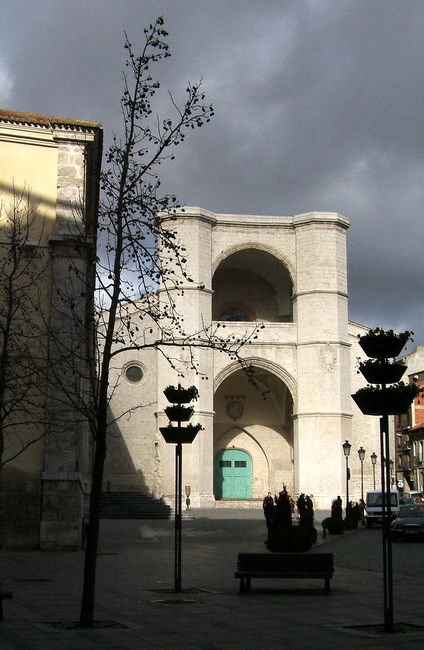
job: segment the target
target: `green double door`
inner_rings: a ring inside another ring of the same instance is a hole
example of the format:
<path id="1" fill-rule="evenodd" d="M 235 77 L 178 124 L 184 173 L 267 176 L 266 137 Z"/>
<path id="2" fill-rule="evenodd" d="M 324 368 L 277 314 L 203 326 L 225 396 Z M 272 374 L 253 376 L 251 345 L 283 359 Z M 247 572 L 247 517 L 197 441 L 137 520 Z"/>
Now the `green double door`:
<path id="1" fill-rule="evenodd" d="M 218 453 L 215 458 L 214 475 L 214 491 L 216 499 L 245 499 L 251 497 L 251 458 L 246 452 L 234 449 L 225 449 Z"/>

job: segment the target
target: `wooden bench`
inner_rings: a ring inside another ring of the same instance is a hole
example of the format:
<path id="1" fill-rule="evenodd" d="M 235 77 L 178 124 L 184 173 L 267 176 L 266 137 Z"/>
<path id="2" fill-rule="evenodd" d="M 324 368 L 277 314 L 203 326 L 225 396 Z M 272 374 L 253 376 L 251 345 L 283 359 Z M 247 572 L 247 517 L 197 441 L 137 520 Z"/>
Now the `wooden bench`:
<path id="1" fill-rule="evenodd" d="M 6 591 L 0 590 L 0 620 L 3 620 L 3 600 L 12 598 L 12 594 L 10 591 Z"/>
<path id="2" fill-rule="evenodd" d="M 333 554 L 329 553 L 239 553 L 238 557 L 237 570 L 234 577 L 240 579 L 240 595 L 250 590 L 251 578 L 286 578 L 305 579 L 310 578 L 323 579 L 325 583 L 325 593 L 328 594 L 330 590 L 330 580 L 334 574 Z"/>

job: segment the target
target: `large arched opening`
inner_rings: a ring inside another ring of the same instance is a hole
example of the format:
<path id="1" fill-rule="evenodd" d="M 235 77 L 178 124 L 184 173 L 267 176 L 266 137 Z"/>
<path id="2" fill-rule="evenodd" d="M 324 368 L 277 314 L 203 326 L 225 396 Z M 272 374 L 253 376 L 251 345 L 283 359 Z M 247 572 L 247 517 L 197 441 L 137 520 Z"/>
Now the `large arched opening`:
<path id="1" fill-rule="evenodd" d="M 214 493 L 216 499 L 258 499 L 271 490 L 277 494 L 285 484 L 290 493 L 294 493 L 293 432 L 293 399 L 290 391 L 283 379 L 262 364 L 262 367 L 255 367 L 254 384 L 250 381 L 243 370 L 237 367 L 223 378 L 214 394 Z"/>
<path id="2" fill-rule="evenodd" d="M 212 310 L 213 320 L 238 321 L 286 322 L 293 322 L 292 295 L 292 280 L 286 265 L 269 252 L 257 248 L 251 247 L 235 251 L 220 262 L 214 274 L 212 286 L 213 290 Z"/>

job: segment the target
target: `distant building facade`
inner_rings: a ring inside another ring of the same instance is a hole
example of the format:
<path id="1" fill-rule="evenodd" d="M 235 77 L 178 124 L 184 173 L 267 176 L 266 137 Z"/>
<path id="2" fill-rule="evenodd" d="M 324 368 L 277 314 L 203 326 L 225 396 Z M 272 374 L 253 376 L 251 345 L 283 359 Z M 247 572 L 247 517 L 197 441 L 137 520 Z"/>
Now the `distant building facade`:
<path id="1" fill-rule="evenodd" d="M 424 399 L 422 393 L 414 399 L 409 412 L 395 417 L 396 449 L 395 466 L 397 487 L 406 492 L 411 490 L 418 491 L 424 491 Z M 401 359 L 408 367 L 403 381 L 416 383 L 424 389 L 424 346 L 417 346 L 411 353 L 404 355 Z"/>
<path id="2" fill-rule="evenodd" d="M 186 207 L 169 222 L 180 244 L 187 249 L 188 273 L 198 284 L 184 286 L 173 296 L 187 331 L 195 332 L 211 322 L 225 326 L 225 331 L 241 338 L 260 322 L 264 324 L 257 337 L 242 349 L 242 355 L 255 369 L 255 379 L 261 391 L 251 385 L 237 363 L 214 349 L 196 351 L 200 374 L 190 372 L 189 350 L 174 350 L 173 359 L 184 376 L 182 380 L 156 350 L 120 355 L 115 379 L 118 383 L 111 405 L 113 414 L 124 412 L 127 407 L 143 404 L 130 418 L 120 420 L 109 442 L 105 481 L 112 492 L 138 491 L 174 501 L 174 445 L 165 444 L 158 427 L 168 424 L 164 409 L 168 404 L 162 392 L 167 385 L 197 386 L 200 395 L 192 420 L 205 428 L 183 451 L 183 484 L 190 487 L 190 504 L 195 507 L 231 505 L 256 506 L 268 491 L 278 493 L 285 484 L 291 494 L 313 494 L 317 507 L 329 509 L 333 498 L 346 495 L 346 473 L 342 445 L 347 439 L 351 444 L 349 498 L 360 498 L 360 464 L 357 451 L 362 445 L 368 452 L 364 467 L 364 488 L 372 488 L 372 464 L 368 456 L 379 446 L 378 419 L 362 415 L 350 396 L 365 382 L 356 369 L 357 357 L 364 357 L 356 339 L 366 328 L 348 321 L 346 246 L 347 218 L 335 213 L 315 212 L 288 217 L 218 214 L 203 209 Z"/>
<path id="3" fill-rule="evenodd" d="M 82 358 L 67 367 L 66 356 L 77 358 L 81 346 L 92 345 L 81 325 L 93 310 L 93 293 L 99 177 L 102 147 L 102 129 L 99 124 L 65 118 L 3 110 L 0 114 L 0 243 L 1 285 L 0 310 L 1 346 L 5 345 L 6 300 L 4 288 L 11 274 L 7 260 L 13 246 L 10 233 L 10 214 L 16 196 L 32 207 L 30 221 L 26 216 L 25 250 L 19 263 L 25 265 L 26 273 L 33 273 L 33 282 L 27 285 L 26 290 L 35 307 L 25 326 L 12 320 L 13 343 L 20 351 L 23 340 L 32 337 L 34 356 L 32 369 L 38 362 L 38 376 L 28 377 L 28 386 L 33 382 L 31 398 L 25 395 L 17 405 L 25 415 L 24 421 L 9 413 L 4 424 L 3 466 L 0 475 L 0 544 L 4 547 L 40 547 L 46 549 L 78 548 L 80 544 L 84 505 L 89 495 L 90 440 L 84 419 L 73 408 L 66 395 L 87 372 Z M 12 377 L 19 379 L 17 371 L 26 361 L 17 353 L 6 370 L 5 386 L 10 398 Z"/>

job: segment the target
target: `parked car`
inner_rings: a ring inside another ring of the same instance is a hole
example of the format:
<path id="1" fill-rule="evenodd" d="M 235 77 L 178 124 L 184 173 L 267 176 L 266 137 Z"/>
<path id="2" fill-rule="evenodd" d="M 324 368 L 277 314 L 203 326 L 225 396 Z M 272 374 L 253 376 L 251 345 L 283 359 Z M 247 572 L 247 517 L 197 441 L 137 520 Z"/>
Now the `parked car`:
<path id="1" fill-rule="evenodd" d="M 392 534 L 392 539 L 396 541 L 407 538 L 420 537 L 424 536 L 424 504 L 416 504 L 412 505 L 406 505 L 401 508 L 399 515 L 391 524 Z"/>
<path id="2" fill-rule="evenodd" d="M 399 500 L 400 507 L 401 506 L 410 505 L 414 505 L 415 501 L 411 498 L 407 497 L 401 497 Z"/>

